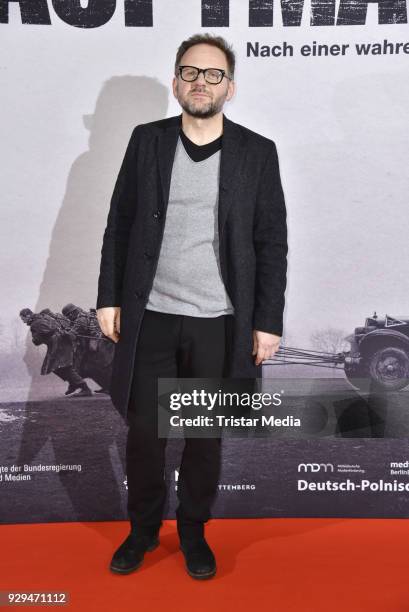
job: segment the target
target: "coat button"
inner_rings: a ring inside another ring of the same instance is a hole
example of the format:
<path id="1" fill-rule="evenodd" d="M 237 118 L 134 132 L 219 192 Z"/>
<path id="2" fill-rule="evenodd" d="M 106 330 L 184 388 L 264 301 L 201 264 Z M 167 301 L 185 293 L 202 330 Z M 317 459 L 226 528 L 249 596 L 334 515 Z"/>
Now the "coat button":
<path id="1" fill-rule="evenodd" d="M 161 212 L 159 209 L 153 213 L 153 218 L 158 219 L 161 217 Z"/>
<path id="2" fill-rule="evenodd" d="M 144 253 L 144 257 L 147 259 L 150 259 L 154 256 L 150 253 L 145 251 Z"/>
<path id="3" fill-rule="evenodd" d="M 144 296 L 143 292 L 137 291 L 135 293 L 136 297 L 141 298 L 145 297 Z"/>

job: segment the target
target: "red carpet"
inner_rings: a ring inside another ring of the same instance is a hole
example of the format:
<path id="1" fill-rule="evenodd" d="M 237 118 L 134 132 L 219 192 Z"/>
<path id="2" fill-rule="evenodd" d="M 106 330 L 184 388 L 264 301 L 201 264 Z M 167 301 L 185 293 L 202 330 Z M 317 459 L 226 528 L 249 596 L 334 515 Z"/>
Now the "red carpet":
<path id="1" fill-rule="evenodd" d="M 321 612 L 409 612 L 408 554 L 409 522 L 405 519 L 213 519 L 206 525 L 206 536 L 215 553 L 218 565 L 217 576 L 207 581 L 196 581 L 186 574 L 182 554 L 179 550 L 175 521 L 165 521 L 161 530 L 161 544 L 155 551 L 146 554 L 143 567 L 130 575 L 111 575 L 108 566 L 111 556 L 129 531 L 127 522 L 62 523 L 0 526 L 1 544 L 1 591 L 69 591 L 71 604 L 52 607 L 56 610 L 95 611 L 190 611 L 227 612 L 232 611 Z"/>

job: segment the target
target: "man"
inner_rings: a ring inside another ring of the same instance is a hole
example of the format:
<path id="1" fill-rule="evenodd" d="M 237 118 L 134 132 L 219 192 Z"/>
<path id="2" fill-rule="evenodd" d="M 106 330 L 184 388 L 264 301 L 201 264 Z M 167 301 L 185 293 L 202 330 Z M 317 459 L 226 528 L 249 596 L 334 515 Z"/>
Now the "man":
<path id="1" fill-rule="evenodd" d="M 157 377 L 250 378 L 261 377 L 261 364 L 277 352 L 282 334 L 287 250 L 286 213 L 275 142 L 228 119 L 221 110 L 234 93 L 234 53 L 223 38 L 205 34 L 193 36 L 181 44 L 176 56 L 173 92 L 184 112 L 180 115 L 137 126 L 133 131 L 114 190 L 103 241 L 96 313 L 103 333 L 116 343 L 110 394 L 114 404 L 126 417 L 129 426 L 126 451 L 130 534 L 114 554 L 110 570 L 125 574 L 141 566 L 145 553 L 157 547 L 166 490 L 163 478 L 166 440 L 157 436 Z M 209 578 L 217 572 L 214 554 L 204 537 L 204 525 L 211 516 L 210 508 L 217 491 L 221 448 L 220 438 L 186 439 L 178 482 L 177 528 L 188 574 L 197 579 Z"/>
<path id="2" fill-rule="evenodd" d="M 64 314 L 53 312 L 48 308 L 43 309 L 38 313 L 33 313 L 30 309 L 26 308 L 20 311 L 20 317 L 30 328 L 33 344 L 38 345 L 45 344 L 48 349 L 41 368 L 41 374 L 45 375 L 51 372 L 69 384 L 65 395 L 75 398 L 92 395 L 92 391 L 82 376 L 79 371 L 79 364 L 72 338 L 70 334 L 71 322 Z M 73 392 L 80 388 L 78 393 Z"/>
<path id="3" fill-rule="evenodd" d="M 97 319 L 96 313 L 96 309 L 89 309 L 88 312 L 73 303 L 68 303 L 62 308 L 62 313 L 70 322 L 70 327 L 69 332 L 75 346 L 76 360 L 77 366 L 84 376 L 92 379 L 101 384 L 101 388 L 94 391 L 97 393 L 105 393 L 109 394 L 109 375 L 104 371 L 107 367 L 111 360 L 112 352 L 112 344 L 104 338 Z M 79 397 L 93 394 L 92 390 L 86 385 L 87 389 L 83 388 L 72 397 Z M 70 386 L 69 391 L 73 391 L 76 387 Z"/>

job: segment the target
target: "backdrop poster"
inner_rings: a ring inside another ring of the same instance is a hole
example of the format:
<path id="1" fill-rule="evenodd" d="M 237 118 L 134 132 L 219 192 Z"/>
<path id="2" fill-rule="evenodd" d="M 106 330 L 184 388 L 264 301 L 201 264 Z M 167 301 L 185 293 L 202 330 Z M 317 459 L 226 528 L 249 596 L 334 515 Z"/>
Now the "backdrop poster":
<path id="1" fill-rule="evenodd" d="M 403 1 L 336 0 L 304 1 L 176 0 L 0 0 L 0 153 L 2 173 L 1 248 L 2 305 L 0 323 L 0 520 L 4 523 L 122 519 L 126 517 L 125 426 L 105 393 L 113 351 L 96 335 L 95 306 L 101 245 L 111 194 L 128 139 L 135 125 L 181 113 L 170 89 L 174 60 L 180 42 L 197 32 L 219 33 L 232 44 L 237 56 L 236 94 L 224 109 L 226 116 L 274 140 L 278 151 L 289 225 L 289 262 L 282 358 L 263 367 L 263 386 L 273 389 L 278 379 L 304 381 L 309 389 L 292 408 L 305 421 L 301 430 L 280 427 L 267 437 L 225 440 L 222 473 L 214 517 L 345 516 L 406 517 L 409 485 L 408 427 L 406 379 L 409 367 L 409 278 L 407 274 L 409 217 L 406 212 L 409 90 L 407 2 Z M 168 518 L 173 518 L 181 444 L 179 440 L 168 441 Z M 65 395 L 72 372 L 58 370 L 71 354 L 93 394 L 77 399 Z M 80 315 L 68 319 L 61 311 L 70 303 L 80 307 Z M 368 392 L 355 383 L 365 374 L 373 384 Z M 70 329 L 77 338 L 75 351 L 67 340 Z"/>

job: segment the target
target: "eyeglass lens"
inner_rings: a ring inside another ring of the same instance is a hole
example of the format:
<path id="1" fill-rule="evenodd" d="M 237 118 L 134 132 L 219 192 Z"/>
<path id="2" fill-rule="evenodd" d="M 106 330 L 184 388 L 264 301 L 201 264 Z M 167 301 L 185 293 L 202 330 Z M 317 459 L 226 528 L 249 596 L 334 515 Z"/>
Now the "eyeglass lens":
<path id="1" fill-rule="evenodd" d="M 214 69 L 206 69 L 204 75 L 206 81 L 210 83 L 214 83 L 215 84 L 221 81 L 223 74 L 220 70 Z M 181 69 L 181 75 L 183 80 L 190 81 L 194 81 L 198 78 L 199 70 L 193 67 L 185 67 Z"/>

